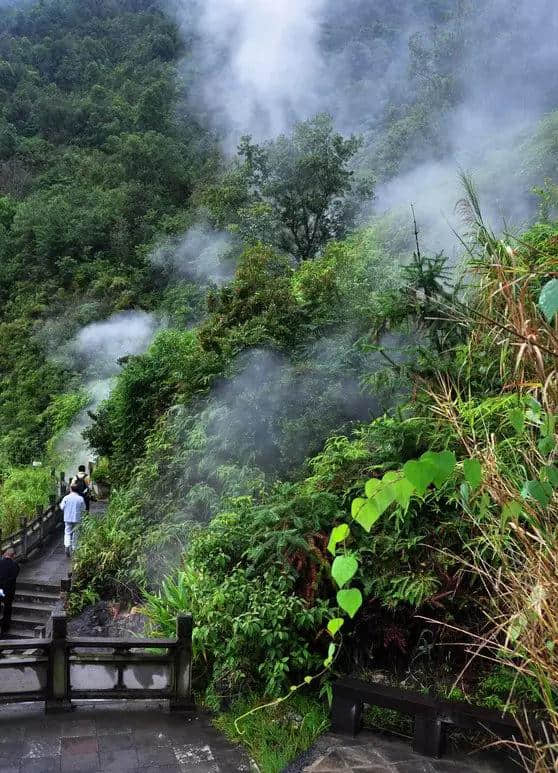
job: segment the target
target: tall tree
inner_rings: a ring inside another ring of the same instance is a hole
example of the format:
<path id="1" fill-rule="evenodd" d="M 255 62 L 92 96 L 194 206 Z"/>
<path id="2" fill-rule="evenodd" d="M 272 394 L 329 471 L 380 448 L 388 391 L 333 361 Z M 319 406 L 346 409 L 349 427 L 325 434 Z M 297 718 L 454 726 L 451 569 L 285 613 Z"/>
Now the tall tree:
<path id="1" fill-rule="evenodd" d="M 251 205 L 241 211 L 245 217 L 266 215 L 276 246 L 290 253 L 299 261 L 313 258 L 329 239 L 342 237 L 353 223 L 360 201 L 373 195 L 371 181 L 363 179 L 356 183 L 350 164 L 362 143 L 355 135 L 347 139 L 335 132 L 331 117 L 323 114 L 296 125 L 291 136 L 283 136 L 262 145 L 254 144 L 249 136 L 243 138 L 238 152 L 244 160 L 245 179 L 250 192 Z"/>

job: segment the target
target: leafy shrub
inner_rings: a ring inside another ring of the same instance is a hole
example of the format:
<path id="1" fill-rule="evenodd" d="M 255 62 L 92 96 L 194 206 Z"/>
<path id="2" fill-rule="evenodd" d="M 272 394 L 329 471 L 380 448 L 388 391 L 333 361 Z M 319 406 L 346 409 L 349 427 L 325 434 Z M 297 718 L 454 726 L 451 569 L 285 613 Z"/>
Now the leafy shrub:
<path id="1" fill-rule="evenodd" d="M 55 491 L 55 485 L 50 470 L 42 467 L 36 468 L 30 466 L 26 468 L 10 468 L 3 472 L 3 476 L 0 486 L 0 528 L 3 534 L 9 534 L 19 529 L 22 518 L 33 518 L 38 505 L 46 506 L 50 495 Z"/>
<path id="2" fill-rule="evenodd" d="M 264 685 L 268 696 L 276 696 L 285 690 L 290 680 L 319 667 L 321 659 L 309 645 L 330 610 L 326 602 L 319 602 L 311 607 L 293 593 L 293 580 L 271 569 L 255 576 L 240 567 L 223 576 L 218 576 L 197 565 L 191 568 L 187 565 L 185 570 L 165 580 L 159 593 L 147 596 L 146 609 L 158 633 L 168 636 L 173 635 L 177 613 L 191 611 L 196 622 L 194 633 L 194 663 L 199 672 L 209 671 L 206 701 L 216 709 L 222 698 L 240 695 L 246 691 Z"/>
<path id="3" fill-rule="evenodd" d="M 109 461 L 107 457 L 103 457 L 98 460 L 93 469 L 92 476 L 92 480 L 95 482 L 105 484 L 110 484 L 110 466 Z"/>

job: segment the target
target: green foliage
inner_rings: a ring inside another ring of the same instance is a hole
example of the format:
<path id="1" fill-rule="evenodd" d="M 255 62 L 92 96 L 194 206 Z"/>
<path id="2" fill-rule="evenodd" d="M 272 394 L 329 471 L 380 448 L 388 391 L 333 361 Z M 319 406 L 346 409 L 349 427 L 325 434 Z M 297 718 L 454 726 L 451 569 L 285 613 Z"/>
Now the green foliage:
<path id="1" fill-rule="evenodd" d="M 160 295 L 161 273 L 146 260 L 157 233 L 188 206 L 190 195 L 210 143 L 199 143 L 202 132 L 190 122 L 187 127 L 175 116 L 175 74 L 171 63 L 182 54 L 177 28 L 149 2 L 89 3 L 86 9 L 74 0 L 37 5 L 12 13 L 1 12 L 0 37 L 4 43 L 0 60 L 1 107 L 0 134 L 0 448 L 14 464 L 27 463 L 54 446 L 60 396 L 77 389 L 75 375 L 50 363 L 50 357 L 80 325 L 124 308 L 153 306 Z M 48 340 L 40 336 L 48 319 L 66 320 L 64 331 Z M 95 311 L 86 321 L 78 318 L 87 307 Z"/>
<path id="2" fill-rule="evenodd" d="M 539 299 L 539 305 L 548 322 L 551 322 L 558 312 L 558 279 L 554 279 L 546 283 L 542 289 Z"/>
<path id="3" fill-rule="evenodd" d="M 367 181 L 353 182 L 350 164 L 361 143 L 354 136 L 347 140 L 334 131 L 332 118 L 326 115 L 319 115 L 314 119 L 296 124 L 291 137 L 283 136 L 262 145 L 253 144 L 249 136 L 243 138 L 239 148 L 242 165 L 225 178 L 222 185 L 228 205 L 224 211 L 220 189 L 209 192 L 204 203 L 215 206 L 217 221 L 233 216 L 234 222 L 230 224 L 250 242 L 264 241 L 292 255 L 299 261 L 315 257 L 330 239 L 342 237 L 354 220 L 359 200 L 372 194 L 372 187 Z"/>
<path id="4" fill-rule="evenodd" d="M 141 552 L 142 539 L 145 523 L 140 516 L 138 504 L 133 502 L 132 497 L 116 492 L 111 502 L 112 516 L 98 519 L 87 516 L 83 519 L 73 574 L 73 593 L 70 606 L 74 613 L 81 611 L 94 598 L 119 595 L 123 599 L 137 598 L 138 588 L 143 587 L 145 566 L 138 563 L 138 556 Z M 95 586 L 90 585 L 91 576 L 95 576 Z"/>
<path id="5" fill-rule="evenodd" d="M 55 490 L 55 482 L 52 477 L 50 470 L 42 467 L 36 468 L 30 467 L 9 467 L 2 469 L 0 484 L 0 530 L 5 536 L 19 530 L 23 518 L 32 518 L 35 514 L 37 505 L 47 506 L 49 497 Z"/>
<path id="6" fill-rule="evenodd" d="M 327 731 L 329 723 L 327 706 L 313 697 L 295 694 L 287 702 L 267 710 L 254 713 L 241 720 L 237 730 L 236 720 L 260 704 L 258 698 L 252 695 L 244 696 L 234 703 L 215 720 L 215 725 L 233 742 L 243 744 L 257 764 L 260 770 L 266 773 L 280 773 L 285 767 L 313 745 L 320 735 Z"/>
<path id="7" fill-rule="evenodd" d="M 176 577 L 165 580 L 159 593 L 147 597 L 146 610 L 154 622 L 157 632 L 171 636 L 177 612 L 189 610 L 198 622 L 194 632 L 194 665 L 211 671 L 208 699 L 236 695 L 261 684 L 266 685 L 266 695 L 277 697 L 295 675 L 314 670 L 319 663 L 308 645 L 314 630 L 322 624 L 329 608 L 322 602 L 309 609 L 303 600 L 292 594 L 293 581 L 276 571 L 268 570 L 255 577 L 241 567 L 220 576 L 198 563 L 194 568 L 187 568 Z"/>
<path id="8" fill-rule="evenodd" d="M 110 484 L 111 480 L 110 475 L 110 463 L 108 457 L 103 457 L 98 460 L 93 469 L 92 476 L 92 480 L 97 483 L 101 483 L 106 485 Z"/>
<path id="9" fill-rule="evenodd" d="M 146 354 L 132 358 L 118 379 L 109 401 L 102 405 L 95 422 L 87 431 L 87 437 L 102 455 L 111 457 L 116 475 L 128 474 L 143 455 L 147 437 L 159 417 L 170 405 L 178 392 L 182 392 L 184 400 L 204 392 L 214 376 L 222 370 L 222 360 L 216 353 L 204 351 L 194 332 L 169 329 L 159 333 Z"/>
<path id="10" fill-rule="evenodd" d="M 475 694 L 475 700 L 480 704 L 500 711 L 512 709 L 516 709 L 520 706 L 530 705 L 538 705 L 541 701 L 540 689 L 535 679 L 527 675 L 518 674 L 515 670 L 504 666 L 497 666 L 479 681 Z"/>
<path id="11" fill-rule="evenodd" d="M 59 1 L 3 13 L 0 22 L 0 437 L 0 525 L 13 527 L 45 499 L 46 472 L 20 467 L 47 452 L 85 404 L 77 373 L 48 359 L 82 325 L 121 309 L 156 310 L 167 324 L 146 353 L 124 363 L 110 398 L 100 406 L 87 437 L 102 457 L 94 478 L 113 483 L 114 494 L 104 519 L 86 518 L 74 566 L 73 611 L 110 595 L 145 603 L 155 629 L 172 636 L 177 612 L 192 611 L 195 618 L 195 669 L 207 701 L 214 707 L 248 689 L 273 696 L 334 660 L 338 641 L 381 657 L 395 621 L 412 644 L 414 613 L 426 605 L 454 623 L 475 613 L 456 558 L 478 548 L 488 563 L 498 554 L 481 530 L 496 513 L 500 543 L 509 544 L 511 529 L 551 507 L 558 484 L 555 422 L 552 412 L 517 393 L 542 378 L 512 361 L 536 350 L 506 340 L 508 323 L 496 334 L 466 317 L 468 308 L 485 315 L 499 312 L 493 288 L 507 288 L 506 309 L 518 300 L 510 269 L 532 275 L 547 257 L 522 321 L 535 319 L 538 307 L 553 325 L 558 308 L 554 274 L 557 226 L 549 222 L 557 197 L 554 183 L 547 181 L 540 197 L 544 221 L 532 227 L 515 250 L 490 234 L 468 179 L 468 215 L 480 257 L 470 268 L 505 261 L 495 286 L 454 284 L 445 256 L 412 250 L 398 223 L 384 218 L 352 234 L 358 205 L 373 194 L 367 167 L 382 181 L 437 153 L 446 153 L 442 119 L 464 88 L 461 54 L 476 29 L 474 12 L 431 1 L 423 12 L 430 29 L 409 40 L 409 83 L 376 112 L 364 139 L 339 136 L 330 117 L 323 115 L 295 126 L 291 134 L 259 145 L 244 137 L 235 163 L 221 159 L 215 140 L 199 127 L 178 100 L 175 64 L 184 57 L 189 79 L 197 66 L 175 27 L 150 1 Z M 201 208 L 215 227 L 233 232 L 239 260 L 233 281 L 215 288 L 177 279 L 172 268 L 153 264 L 149 258 L 160 237 L 176 236 L 195 223 Z M 360 3 L 357 25 L 350 9 L 323 31 L 324 45 L 336 58 L 350 56 L 353 40 L 367 56 L 350 89 L 355 99 L 387 69 L 387 51 L 398 49 L 399 10 Z M 250 718 L 253 750 L 273 771 L 313 738 L 322 722 L 309 706 L 308 726 Z M 531 148 L 533 168 L 550 175 L 556 162 L 555 114 L 545 119 Z M 439 371 L 462 431 L 430 410 Z M 492 501 L 486 489 L 503 469 L 513 483 L 514 501 Z M 519 648 L 531 618 L 519 615 L 510 621 L 508 639 Z M 485 435 L 495 440 L 486 459 L 476 449 Z M 534 464 L 523 452 L 535 437 Z"/>

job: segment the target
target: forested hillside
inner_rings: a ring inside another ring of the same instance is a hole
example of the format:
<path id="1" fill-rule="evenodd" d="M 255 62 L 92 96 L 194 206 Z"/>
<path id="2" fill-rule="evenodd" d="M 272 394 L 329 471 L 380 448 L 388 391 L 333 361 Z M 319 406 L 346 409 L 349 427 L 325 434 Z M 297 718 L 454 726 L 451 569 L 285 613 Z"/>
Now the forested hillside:
<path id="1" fill-rule="evenodd" d="M 224 714 L 220 720 L 233 736 L 232 718 L 308 679 L 300 709 L 319 729 L 334 676 L 382 670 L 389 681 L 518 712 L 527 704 L 547 720 L 552 743 L 533 752 L 542 771 L 558 751 L 556 711 L 556 380 L 558 287 L 558 92 L 552 31 L 558 18 L 552 2 L 514 3 L 447 0 L 346 3 L 316 0 L 265 10 L 243 2 L 114 0 L 0 2 L 0 529 L 10 531 L 49 493 L 49 469 L 96 455 L 98 479 L 113 487 L 106 516 L 84 522 L 73 570 L 72 613 L 106 598 L 146 610 L 152 631 L 172 635 L 177 612 L 193 612 L 196 686 L 200 702 Z M 280 771 L 313 737 L 302 735 L 277 757 L 253 731 L 244 739 L 266 771 Z M 466 637 L 485 641 L 487 658 L 467 666 Z"/>

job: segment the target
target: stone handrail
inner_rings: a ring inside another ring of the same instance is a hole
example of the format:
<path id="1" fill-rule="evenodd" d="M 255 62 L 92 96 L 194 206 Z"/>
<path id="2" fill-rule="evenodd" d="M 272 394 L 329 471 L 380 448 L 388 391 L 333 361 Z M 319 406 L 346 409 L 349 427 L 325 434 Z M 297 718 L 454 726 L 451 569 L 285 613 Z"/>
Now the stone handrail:
<path id="1" fill-rule="evenodd" d="M 192 710 L 194 706 L 191 683 L 192 653 L 192 615 L 182 615 L 177 617 L 176 639 L 132 639 L 122 640 L 95 638 L 68 637 L 66 614 L 57 612 L 52 618 L 52 638 L 0 642 L 0 703 L 45 701 L 45 711 L 66 711 L 72 709 L 72 700 L 103 699 L 169 699 L 171 711 Z"/>
<path id="2" fill-rule="evenodd" d="M 52 494 L 49 499 L 49 505 L 46 509 L 38 504 L 35 519 L 23 519 L 21 528 L 15 532 L 5 537 L 0 534 L 0 556 L 10 547 L 16 552 L 16 561 L 25 561 L 31 552 L 39 548 L 53 535 L 63 519 L 62 513 L 59 508 L 60 499 L 65 495 L 66 491 L 65 473 L 61 472 L 57 485 L 57 494 Z"/>

